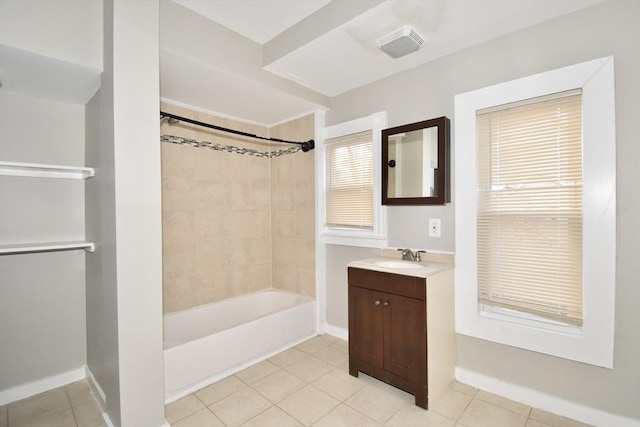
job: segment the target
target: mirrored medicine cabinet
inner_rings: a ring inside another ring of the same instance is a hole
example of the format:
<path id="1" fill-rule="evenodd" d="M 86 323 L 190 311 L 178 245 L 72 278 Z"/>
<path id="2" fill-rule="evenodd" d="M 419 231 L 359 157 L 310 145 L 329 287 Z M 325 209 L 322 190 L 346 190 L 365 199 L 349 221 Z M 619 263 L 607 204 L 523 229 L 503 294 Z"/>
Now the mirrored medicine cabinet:
<path id="1" fill-rule="evenodd" d="M 382 205 L 443 205 L 450 202 L 450 120 L 445 117 L 437 118 L 395 127 L 382 130 Z"/>

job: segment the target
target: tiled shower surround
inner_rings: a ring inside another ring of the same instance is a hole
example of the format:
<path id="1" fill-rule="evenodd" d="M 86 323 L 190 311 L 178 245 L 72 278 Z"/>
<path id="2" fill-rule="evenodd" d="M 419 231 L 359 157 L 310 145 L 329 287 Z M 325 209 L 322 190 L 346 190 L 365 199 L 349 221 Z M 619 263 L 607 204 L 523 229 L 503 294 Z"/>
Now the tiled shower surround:
<path id="1" fill-rule="evenodd" d="M 168 313 L 271 287 L 315 297 L 314 204 L 314 150 L 304 153 L 294 146 L 249 139 L 192 125 L 162 123 L 163 266 L 164 312 Z M 162 111 L 208 123 L 258 135 L 300 141 L 314 138 L 312 115 L 270 128 L 216 117 L 163 103 Z"/>

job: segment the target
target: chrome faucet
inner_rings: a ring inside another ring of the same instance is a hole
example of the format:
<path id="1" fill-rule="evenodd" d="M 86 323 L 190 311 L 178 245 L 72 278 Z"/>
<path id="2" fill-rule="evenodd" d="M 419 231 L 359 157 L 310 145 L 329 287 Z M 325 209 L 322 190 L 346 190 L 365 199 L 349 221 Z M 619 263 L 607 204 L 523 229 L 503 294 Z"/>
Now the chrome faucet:
<path id="1" fill-rule="evenodd" d="M 397 250 L 402 252 L 402 258 L 403 260 L 412 261 L 416 261 L 416 257 L 415 255 L 411 249 L 406 249 L 398 248 Z"/>
<path id="2" fill-rule="evenodd" d="M 419 250 L 414 253 L 411 249 L 406 249 L 398 248 L 397 250 L 402 252 L 402 259 L 405 260 L 410 261 L 421 262 L 422 261 L 421 256 L 422 253 L 426 253 L 426 251 Z"/>

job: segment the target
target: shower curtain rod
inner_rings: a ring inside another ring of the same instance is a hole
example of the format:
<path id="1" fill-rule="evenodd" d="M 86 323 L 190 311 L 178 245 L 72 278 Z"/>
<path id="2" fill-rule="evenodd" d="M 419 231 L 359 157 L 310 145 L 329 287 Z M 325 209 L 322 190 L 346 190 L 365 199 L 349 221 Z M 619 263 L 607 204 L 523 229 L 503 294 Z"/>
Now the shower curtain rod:
<path id="1" fill-rule="evenodd" d="M 184 122 L 229 133 L 257 139 L 275 142 L 300 145 L 303 152 L 306 152 L 315 148 L 315 143 L 313 139 L 303 142 L 291 141 L 275 138 L 264 137 L 257 135 L 209 124 L 186 118 L 172 114 L 160 111 L 160 120 L 166 118 L 170 120 L 175 120 Z"/>

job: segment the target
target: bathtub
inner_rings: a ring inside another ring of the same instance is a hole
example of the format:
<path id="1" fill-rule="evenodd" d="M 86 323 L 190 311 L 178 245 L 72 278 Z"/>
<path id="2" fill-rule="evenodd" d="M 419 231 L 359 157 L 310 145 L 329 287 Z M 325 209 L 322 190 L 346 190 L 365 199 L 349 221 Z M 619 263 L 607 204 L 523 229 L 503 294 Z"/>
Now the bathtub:
<path id="1" fill-rule="evenodd" d="M 266 290 L 164 315 L 164 363 L 165 401 L 168 403 L 219 380 L 316 335 L 316 305 L 314 299 L 287 292 L 275 290 Z"/>

